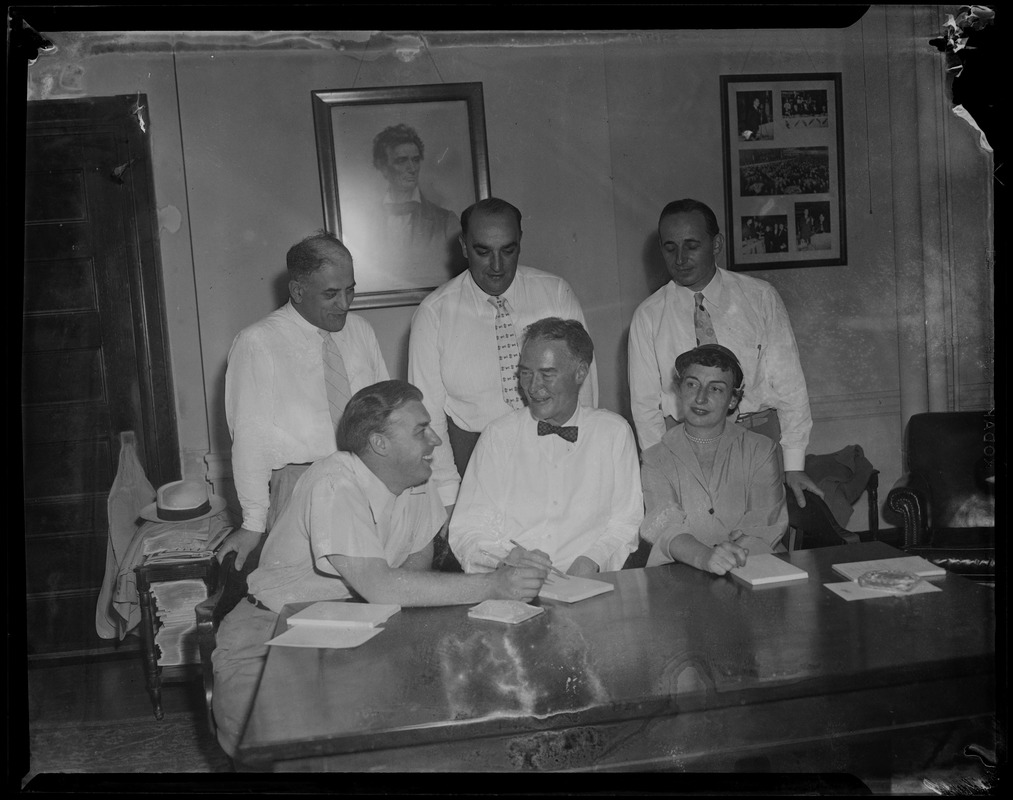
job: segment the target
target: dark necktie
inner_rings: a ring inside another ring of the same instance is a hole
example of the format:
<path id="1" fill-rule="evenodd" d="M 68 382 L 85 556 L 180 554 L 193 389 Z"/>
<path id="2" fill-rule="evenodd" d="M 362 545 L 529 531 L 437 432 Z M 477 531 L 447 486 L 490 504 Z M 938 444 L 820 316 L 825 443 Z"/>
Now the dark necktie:
<path id="1" fill-rule="evenodd" d="M 575 443 L 578 436 L 578 426 L 557 426 L 539 419 L 537 429 L 538 436 L 542 436 L 552 434 L 556 434 L 568 442 Z"/>
<path id="2" fill-rule="evenodd" d="M 709 313 L 703 304 L 704 298 L 702 293 L 698 292 L 694 294 L 694 321 L 695 333 L 698 346 L 704 344 L 717 344 L 717 341 L 711 318 Z"/>

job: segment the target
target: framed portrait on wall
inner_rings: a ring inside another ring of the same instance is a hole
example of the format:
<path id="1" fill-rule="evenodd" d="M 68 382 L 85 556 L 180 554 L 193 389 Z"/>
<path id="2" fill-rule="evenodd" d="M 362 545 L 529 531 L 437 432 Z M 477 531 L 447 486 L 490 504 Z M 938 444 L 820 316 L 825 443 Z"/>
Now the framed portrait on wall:
<path id="1" fill-rule="evenodd" d="M 311 91 L 325 228 L 342 240 L 353 256 L 356 284 L 354 308 L 411 305 L 419 302 L 433 289 L 463 271 L 467 265 L 459 243 L 461 211 L 490 194 L 482 83 L 449 84 Z"/>
<path id="2" fill-rule="evenodd" d="M 727 231 L 728 268 L 738 271 L 847 264 L 847 254 L 841 80 L 841 73 L 720 76 Z"/>

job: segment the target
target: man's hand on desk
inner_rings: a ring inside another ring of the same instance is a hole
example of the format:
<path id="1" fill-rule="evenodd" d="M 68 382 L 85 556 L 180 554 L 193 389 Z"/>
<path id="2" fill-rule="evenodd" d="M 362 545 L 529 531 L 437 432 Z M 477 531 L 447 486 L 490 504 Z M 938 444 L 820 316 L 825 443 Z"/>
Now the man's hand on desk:
<path id="1" fill-rule="evenodd" d="M 572 562 L 571 566 L 567 569 L 566 574 L 579 577 L 589 577 L 597 574 L 600 570 L 600 566 L 591 559 L 585 556 L 579 556 Z"/>
<path id="2" fill-rule="evenodd" d="M 548 574 L 548 566 L 513 566 L 505 561 L 493 572 L 487 574 L 492 583 L 492 598 L 516 600 L 527 602 L 533 599 L 538 593 Z"/>
<path id="3" fill-rule="evenodd" d="M 799 507 L 804 508 L 806 503 L 803 492 L 807 490 L 824 499 L 824 493 L 811 479 L 804 471 L 798 470 L 785 472 L 785 482 L 789 488 L 794 494 Z"/>
<path id="4" fill-rule="evenodd" d="M 249 554 L 256 548 L 264 534 L 244 528 L 239 528 L 227 537 L 217 551 L 217 557 L 220 563 L 227 553 L 235 551 L 237 554 L 235 564 L 236 570 L 240 570 Z"/>

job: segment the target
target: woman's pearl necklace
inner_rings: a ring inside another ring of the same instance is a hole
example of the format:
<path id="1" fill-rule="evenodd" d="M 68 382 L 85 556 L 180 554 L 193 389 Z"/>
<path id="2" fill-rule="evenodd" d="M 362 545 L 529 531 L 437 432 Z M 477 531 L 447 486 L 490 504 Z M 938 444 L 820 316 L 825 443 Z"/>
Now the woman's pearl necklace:
<path id="1" fill-rule="evenodd" d="M 708 444 L 716 441 L 721 438 L 722 433 L 710 438 L 699 438 L 692 435 L 687 432 L 684 433 L 688 439 L 692 442 L 698 444 Z"/>

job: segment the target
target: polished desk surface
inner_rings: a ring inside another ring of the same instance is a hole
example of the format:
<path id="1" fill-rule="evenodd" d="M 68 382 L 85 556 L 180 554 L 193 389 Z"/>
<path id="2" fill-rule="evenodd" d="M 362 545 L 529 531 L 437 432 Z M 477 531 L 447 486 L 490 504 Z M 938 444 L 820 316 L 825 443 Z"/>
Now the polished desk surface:
<path id="1" fill-rule="evenodd" d="M 798 699 L 834 696 L 893 698 L 900 686 L 950 679 L 958 687 L 967 676 L 979 676 L 979 687 L 994 682 L 994 592 L 953 575 L 935 580 L 942 592 L 847 602 L 822 585 L 839 579 L 831 564 L 902 555 L 890 546 L 875 542 L 794 552 L 785 558 L 809 573 L 809 580 L 756 589 L 679 564 L 601 574 L 616 590 L 572 605 L 540 600 L 547 612 L 516 626 L 467 618 L 467 606 L 403 610 L 387 621 L 384 631 L 356 649 L 338 650 L 271 647 L 253 710 L 239 748 L 241 761 L 260 766 L 306 757 L 339 759 L 359 752 L 456 742 L 686 714 L 702 710 L 709 714 L 776 702 L 796 704 L 790 714 L 809 715 Z M 278 624 L 283 631 L 285 617 L 301 605 L 286 608 Z M 988 702 L 975 695 L 972 707 Z"/>

